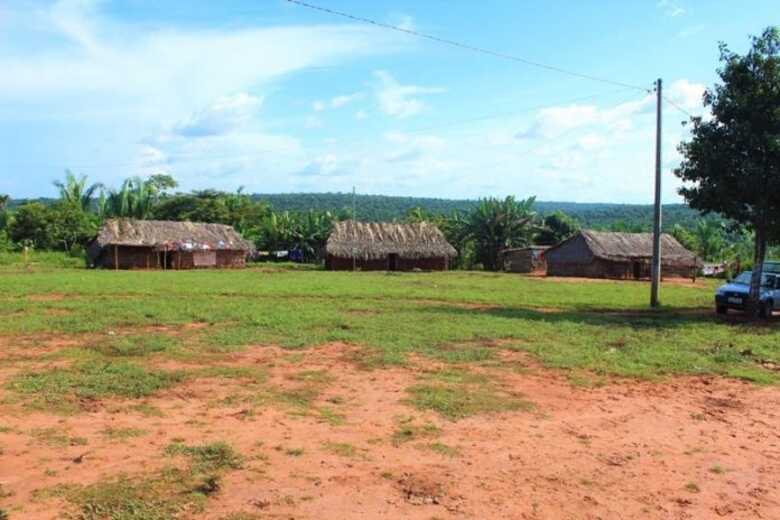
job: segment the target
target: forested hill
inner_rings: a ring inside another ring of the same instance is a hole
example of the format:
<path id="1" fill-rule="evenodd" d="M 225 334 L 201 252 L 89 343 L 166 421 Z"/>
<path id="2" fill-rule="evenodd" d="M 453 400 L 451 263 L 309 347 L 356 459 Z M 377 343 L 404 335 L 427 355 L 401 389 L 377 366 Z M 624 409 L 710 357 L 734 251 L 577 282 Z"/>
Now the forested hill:
<path id="1" fill-rule="evenodd" d="M 545 214 L 560 210 L 574 217 L 586 228 L 624 230 L 629 231 L 650 230 L 652 223 L 652 205 L 536 201 L 536 210 L 540 213 Z M 356 195 L 355 200 L 359 220 L 382 221 L 402 220 L 409 210 L 419 207 L 430 213 L 449 214 L 454 210 L 467 211 L 477 204 L 478 200 L 464 200 L 376 195 Z M 251 198 L 265 201 L 278 211 L 302 211 L 313 210 L 339 212 L 352 207 L 352 195 L 348 193 L 292 193 L 290 194 L 254 194 Z M 664 228 L 668 230 L 678 223 L 688 227 L 699 217 L 699 213 L 683 204 L 664 205 Z M 14 207 L 24 202 L 24 200 L 12 200 L 9 207 Z M 52 203 L 55 199 L 35 199 L 41 202 Z"/>
<path id="2" fill-rule="evenodd" d="M 545 214 L 560 210 L 576 218 L 585 228 L 623 228 L 627 230 L 650 229 L 652 224 L 652 205 L 613 204 L 602 203 L 545 202 L 537 200 L 536 211 Z M 449 214 L 454 210 L 469 210 L 477 204 L 476 200 L 462 200 L 374 195 L 357 195 L 354 199 L 359 220 L 386 221 L 402 219 L 410 209 L 419 207 L 429 212 Z M 276 210 L 300 211 L 309 209 L 337 211 L 352 207 L 352 195 L 348 193 L 300 193 L 298 194 L 257 194 L 252 196 L 266 201 Z M 669 229 L 677 223 L 688 225 L 700 217 L 699 213 L 683 204 L 664 205 L 664 228 Z"/>

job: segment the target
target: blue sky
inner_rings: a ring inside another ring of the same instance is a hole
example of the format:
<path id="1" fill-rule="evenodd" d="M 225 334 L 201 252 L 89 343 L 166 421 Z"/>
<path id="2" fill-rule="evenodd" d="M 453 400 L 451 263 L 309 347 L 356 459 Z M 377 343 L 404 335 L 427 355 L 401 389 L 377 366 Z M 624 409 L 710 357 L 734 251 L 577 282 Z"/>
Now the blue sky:
<path id="1" fill-rule="evenodd" d="M 62 177 L 65 167 L 113 187 L 132 174 L 171 173 L 185 190 L 212 187 L 231 191 L 242 185 L 249 192 L 357 191 L 366 193 L 456 198 L 512 195 L 566 201 L 651 203 L 653 186 L 654 100 L 648 93 L 561 74 L 447 46 L 317 12 L 279 0 L 208 2 L 73 0 L 54 2 L 6 0 L 0 6 L 0 189 L 16 198 L 53 195 L 52 180 Z M 741 52 L 748 47 L 748 36 L 778 22 L 777 0 L 752 2 L 664 0 L 587 2 L 496 0 L 489 2 L 439 0 L 413 1 L 312 0 L 312 3 L 571 70 L 649 88 L 656 77 L 664 78 L 666 95 L 692 113 L 701 113 L 701 92 L 715 81 L 718 40 Z M 664 202 L 678 202 L 677 181 L 670 173 L 679 158 L 674 147 L 685 135 L 680 111 L 664 106 Z"/>

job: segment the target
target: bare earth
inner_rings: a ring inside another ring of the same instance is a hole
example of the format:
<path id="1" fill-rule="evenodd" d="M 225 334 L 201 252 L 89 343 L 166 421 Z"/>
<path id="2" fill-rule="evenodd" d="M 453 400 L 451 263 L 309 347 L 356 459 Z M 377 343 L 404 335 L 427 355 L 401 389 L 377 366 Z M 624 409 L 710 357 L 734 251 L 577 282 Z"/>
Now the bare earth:
<path id="1" fill-rule="evenodd" d="M 719 378 L 678 378 L 662 382 L 612 381 L 598 388 L 574 387 L 562 374 L 541 368 L 517 353 L 502 354 L 507 365 L 525 365 L 525 369 L 483 368 L 500 374 L 506 389 L 521 394 L 536 405 L 533 410 L 448 421 L 433 413 L 423 413 L 405 404 L 406 390 L 431 363 L 418 360 L 414 368 L 363 371 L 350 360 L 348 345 L 331 344 L 300 352 L 302 357 L 292 360 L 290 351 L 260 346 L 231 356 L 231 365 L 267 367 L 270 385 L 290 385 L 290 374 L 325 368 L 333 378 L 317 401 L 344 414 L 345 424 L 333 425 L 314 415 L 295 415 L 277 406 L 263 406 L 250 415 L 243 404 L 214 403 L 243 389 L 240 380 L 200 379 L 143 401 L 164 411 L 163 417 L 147 417 L 127 410 L 127 402 L 101 402 L 86 413 L 67 417 L 25 412 L 4 404 L 0 438 L 0 482 L 7 495 L 0 502 L 16 518 L 31 520 L 57 518 L 66 505 L 58 498 L 30 500 L 34 491 L 65 483 L 90 484 L 123 472 L 133 475 L 151 471 L 165 464 L 161 450 L 176 437 L 191 443 L 225 440 L 246 457 L 244 468 L 226 473 L 221 491 L 207 502 L 207 510 L 194 519 L 217 519 L 235 512 L 257 513 L 262 518 L 360 519 L 617 518 L 780 518 L 780 390 Z M 437 437 L 398 444 L 391 437 L 403 420 L 434 423 L 442 429 Z M 50 446 L 35 439 L 29 432 L 52 427 L 88 441 L 85 445 Z M 101 434 L 108 427 L 146 429 L 147 435 L 119 441 Z M 425 447 L 434 441 L 457 449 L 457 453 L 440 453 Z M 355 453 L 334 453 L 328 442 L 354 446 Z M 0 386 L 13 371 L 0 370 Z"/>

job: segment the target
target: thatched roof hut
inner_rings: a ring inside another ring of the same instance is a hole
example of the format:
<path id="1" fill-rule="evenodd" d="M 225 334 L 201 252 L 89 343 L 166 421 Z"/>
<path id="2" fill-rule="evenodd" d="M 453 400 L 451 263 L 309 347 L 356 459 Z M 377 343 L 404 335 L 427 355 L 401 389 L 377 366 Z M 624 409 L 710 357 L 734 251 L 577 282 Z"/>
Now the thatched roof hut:
<path id="1" fill-rule="evenodd" d="M 653 235 L 649 233 L 602 232 L 589 230 L 584 230 L 567 240 L 549 249 L 545 254 L 548 275 L 620 278 L 645 278 L 650 276 L 650 270 L 653 254 Z M 662 273 L 671 276 L 694 277 L 701 264 L 700 260 L 669 234 L 661 234 Z"/>
<path id="2" fill-rule="evenodd" d="M 419 269 L 433 270 L 447 268 L 449 259 L 457 256 L 457 252 L 435 225 L 425 222 L 409 224 L 356 222 L 349 220 L 336 223 L 325 247 L 328 267 L 332 269 L 350 269 L 354 267 L 362 269 L 400 270 Z"/>
<path id="3" fill-rule="evenodd" d="M 251 243 L 246 240 L 230 226 L 219 224 L 166 221 L 122 219 L 108 219 L 87 251 L 91 265 L 119 268 L 183 268 L 217 266 L 243 266 L 245 257 L 252 247 Z"/>

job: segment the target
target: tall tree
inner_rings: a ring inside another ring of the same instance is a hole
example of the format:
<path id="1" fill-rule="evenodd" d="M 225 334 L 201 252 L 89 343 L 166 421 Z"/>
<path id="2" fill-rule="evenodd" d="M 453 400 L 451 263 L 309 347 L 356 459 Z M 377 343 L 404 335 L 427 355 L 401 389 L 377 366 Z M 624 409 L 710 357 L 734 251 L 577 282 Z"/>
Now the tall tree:
<path id="1" fill-rule="evenodd" d="M 77 178 L 71 171 L 66 169 L 64 182 L 58 180 L 53 182 L 54 186 L 58 188 L 61 201 L 68 204 L 78 205 L 85 212 L 92 210 L 92 203 L 95 193 L 103 186 L 99 183 L 95 183 L 88 185 L 87 175 L 83 175 Z"/>
<path id="2" fill-rule="evenodd" d="M 768 242 L 780 238 L 780 31 L 774 26 L 765 30 L 760 37 L 753 37 L 751 49 L 743 55 L 731 51 L 724 42 L 719 45 L 721 66 L 717 71 L 721 81 L 703 95 L 704 105 L 711 110 L 712 118 L 692 117 L 692 136 L 690 141 L 683 143 L 678 147 L 684 159 L 674 173 L 686 183 L 679 191 L 692 207 L 705 213 L 716 212 L 750 227 L 755 233 L 753 274 L 750 291 L 750 306 L 754 314 L 760 313 L 759 298 L 761 275 Z"/>

